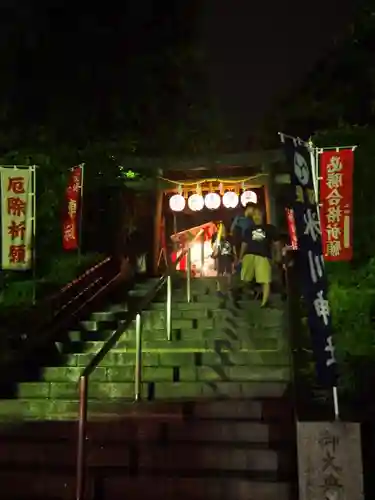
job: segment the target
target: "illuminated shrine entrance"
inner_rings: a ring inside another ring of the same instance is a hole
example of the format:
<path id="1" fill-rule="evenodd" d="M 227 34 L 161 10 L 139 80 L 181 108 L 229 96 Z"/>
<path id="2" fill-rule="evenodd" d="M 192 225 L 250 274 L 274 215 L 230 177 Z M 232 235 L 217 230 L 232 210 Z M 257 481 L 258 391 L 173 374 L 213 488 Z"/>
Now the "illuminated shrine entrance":
<path id="1" fill-rule="evenodd" d="M 268 223 L 275 221 L 275 199 L 273 192 L 274 173 L 283 158 L 282 152 L 278 150 L 254 151 L 242 153 L 226 154 L 211 158 L 202 157 L 168 160 L 159 166 L 159 179 L 157 185 L 157 197 L 154 238 L 155 272 L 160 273 L 165 267 L 164 263 L 179 251 L 178 245 L 192 229 L 209 224 L 215 227 L 217 222 L 222 221 L 228 230 L 235 216 L 243 214 L 244 206 L 250 201 L 256 201 L 263 207 Z M 209 275 L 215 272 L 211 246 L 211 235 L 206 237 L 201 249 L 195 241 L 192 250 L 192 264 L 197 276 L 201 270 Z"/>
<path id="2" fill-rule="evenodd" d="M 233 221 L 236 216 L 243 215 L 244 208 L 248 202 L 257 202 L 264 207 L 264 187 L 254 187 L 246 183 L 247 179 L 234 180 L 210 181 L 203 180 L 179 185 L 174 189 L 167 192 L 164 198 L 163 211 L 165 215 L 166 233 L 171 235 L 172 249 L 172 262 L 176 259 L 189 242 L 191 250 L 191 267 L 192 275 L 196 277 L 205 276 L 216 276 L 216 261 L 212 257 L 212 249 L 211 240 L 213 235 L 217 230 L 219 222 L 223 223 L 229 233 Z M 181 271 L 186 271 L 188 258 L 184 257 L 176 268 Z"/>

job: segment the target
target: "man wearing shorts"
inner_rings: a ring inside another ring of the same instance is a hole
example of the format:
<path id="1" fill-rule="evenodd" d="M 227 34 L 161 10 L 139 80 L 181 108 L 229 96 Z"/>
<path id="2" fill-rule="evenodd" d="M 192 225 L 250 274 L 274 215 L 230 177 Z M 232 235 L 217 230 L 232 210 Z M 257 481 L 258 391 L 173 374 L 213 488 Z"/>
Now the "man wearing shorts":
<path id="1" fill-rule="evenodd" d="M 243 237 L 239 258 L 242 263 L 241 276 L 241 282 L 250 283 L 255 279 L 256 283 L 262 285 L 262 308 L 268 304 L 270 293 L 270 287 L 272 278 L 271 274 L 271 262 L 274 250 L 276 259 L 280 261 L 280 249 L 279 240 L 276 228 L 269 224 L 264 223 L 263 215 L 262 211 L 259 207 L 255 207 L 253 214 L 254 225 L 247 230 Z"/>

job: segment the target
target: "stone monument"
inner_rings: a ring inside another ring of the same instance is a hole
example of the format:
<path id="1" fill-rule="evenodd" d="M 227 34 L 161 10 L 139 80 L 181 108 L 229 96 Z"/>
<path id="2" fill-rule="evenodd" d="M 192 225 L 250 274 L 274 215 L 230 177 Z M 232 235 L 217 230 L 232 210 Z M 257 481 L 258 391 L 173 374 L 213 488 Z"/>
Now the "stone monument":
<path id="1" fill-rule="evenodd" d="M 364 500 L 363 485 L 363 476 L 361 448 L 360 424 L 356 423 L 340 422 L 297 422 L 297 436 L 299 483 L 299 500 Z"/>

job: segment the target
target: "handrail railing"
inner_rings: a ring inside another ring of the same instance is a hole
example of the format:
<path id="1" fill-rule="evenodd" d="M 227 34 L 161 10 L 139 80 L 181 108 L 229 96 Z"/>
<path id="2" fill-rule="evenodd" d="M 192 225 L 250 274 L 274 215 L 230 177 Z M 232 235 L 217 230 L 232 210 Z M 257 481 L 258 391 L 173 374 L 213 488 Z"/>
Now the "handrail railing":
<path id="1" fill-rule="evenodd" d="M 42 302 L 46 302 L 50 303 L 54 301 L 54 300 L 58 300 L 69 291 L 73 289 L 84 280 L 100 268 L 102 268 L 105 264 L 109 263 L 112 259 L 111 257 L 107 257 L 102 260 L 98 262 L 91 267 L 87 269 L 81 274 L 70 282 L 66 284 L 57 292 L 47 297 Z"/>
<path id="2" fill-rule="evenodd" d="M 23 374 L 19 370 L 23 363 L 29 359 L 34 359 L 35 352 L 41 347 L 57 339 L 57 335 L 93 301 L 108 291 L 119 277 L 112 258 L 108 257 L 91 267 L 74 280 L 66 285 L 60 290 L 60 294 L 55 294 L 43 300 L 29 311 L 35 314 L 39 313 L 38 318 L 32 316 L 20 326 L 12 329 L 12 335 L 7 341 L 7 348 L 13 353 L 1 365 L 1 373 L 7 373 L 7 380 L 12 384 L 13 377 L 9 377 L 9 371 L 14 372 L 14 377 Z M 44 317 L 40 314 L 41 310 L 45 311 Z"/>
<path id="3" fill-rule="evenodd" d="M 116 329 L 102 347 L 95 355 L 84 369 L 79 380 L 79 410 L 77 452 L 76 500 L 83 500 L 85 492 L 86 479 L 85 474 L 86 438 L 88 398 L 88 387 L 89 377 L 109 352 L 116 344 L 122 335 L 135 320 L 136 324 L 136 355 L 135 378 L 135 401 L 141 400 L 142 355 L 141 312 L 151 304 L 157 294 L 167 282 L 166 321 L 167 339 L 171 340 L 172 325 L 171 316 L 172 290 L 172 273 L 183 258 L 187 255 L 187 301 L 191 302 L 191 244 L 195 241 L 205 232 L 201 230 L 181 253 L 173 264 L 173 268 L 169 267 L 165 273 L 140 301 L 124 323 Z"/>
<path id="4" fill-rule="evenodd" d="M 65 295 L 68 289 L 75 293 L 70 296 L 66 296 L 64 302 L 59 304 L 59 307 L 51 314 L 53 315 L 42 322 L 34 328 L 32 334 L 26 333 L 22 335 L 23 345 L 22 352 L 26 353 L 35 348 L 46 340 L 42 332 L 48 332 L 48 337 L 53 338 L 57 330 L 66 324 L 71 318 L 76 316 L 79 312 L 107 289 L 119 278 L 119 273 L 114 272 L 108 273 L 107 265 L 111 263 L 111 258 L 107 258 L 98 264 L 88 270 L 75 281 L 63 288 Z M 79 285 L 77 288 L 73 285 Z"/>

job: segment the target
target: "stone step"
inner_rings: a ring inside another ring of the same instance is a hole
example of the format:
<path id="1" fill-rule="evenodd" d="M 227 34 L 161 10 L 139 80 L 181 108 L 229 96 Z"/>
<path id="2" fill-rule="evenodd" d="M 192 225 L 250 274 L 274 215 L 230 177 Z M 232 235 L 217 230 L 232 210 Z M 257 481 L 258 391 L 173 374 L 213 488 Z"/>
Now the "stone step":
<path id="1" fill-rule="evenodd" d="M 104 421 L 88 421 L 87 436 L 89 441 L 95 445 L 109 445 L 114 442 L 127 446 L 146 441 L 155 444 L 167 446 L 171 443 L 181 442 L 202 443 L 230 443 L 251 446 L 255 448 L 281 447 L 284 441 L 288 441 L 293 434 L 292 424 L 285 421 L 277 421 L 266 423 L 261 421 L 241 420 L 215 420 L 192 418 L 188 418 L 181 412 L 180 414 L 166 415 L 120 416 Z M 72 422 L 46 422 L 36 421 L 26 423 L 21 426 L 14 426 L 3 424 L 0 429 L 0 464 L 17 460 L 17 456 L 12 453 L 10 449 L 14 443 L 33 444 L 37 441 L 42 443 L 51 442 L 68 443 L 76 440 L 77 434 L 77 426 Z"/>
<path id="2" fill-rule="evenodd" d="M 145 446 L 138 451 L 138 464 L 140 469 L 157 472 L 172 473 L 184 472 L 185 474 L 192 473 L 199 470 L 201 474 L 203 471 L 230 472 L 246 472 L 250 474 L 255 471 L 260 472 L 273 472 L 277 474 L 279 467 L 279 461 L 283 460 L 285 465 L 286 456 L 270 449 L 235 449 L 229 446 L 223 446 L 217 445 L 214 449 L 210 446 L 195 446 L 187 443 L 184 447 L 178 446 L 170 446 L 163 448 Z"/>
<path id="3" fill-rule="evenodd" d="M 215 339 L 216 340 L 240 340 L 244 341 L 256 338 L 258 339 L 267 338 L 283 338 L 285 335 L 281 327 L 255 327 L 250 329 L 248 328 L 235 328 L 224 324 L 221 328 L 209 329 L 185 329 L 174 331 L 172 337 L 184 341 L 193 341 L 202 339 L 209 340 Z M 151 338 L 153 332 L 145 332 L 145 340 L 147 334 Z"/>
<path id="4" fill-rule="evenodd" d="M 246 478 L 175 477 L 171 478 L 149 476 L 127 477 L 122 474 L 114 475 L 107 475 L 101 481 L 103 494 L 103 498 L 113 500 L 123 500 L 125 491 L 131 500 L 174 500 L 178 498 L 182 500 L 221 500 L 225 499 L 246 500 L 289 500 L 293 499 L 291 486 L 284 482 L 267 482 Z M 0 471 L 0 482 L 3 491 L 1 500 L 26 500 L 47 499 L 70 500 L 74 498 L 76 481 L 74 470 L 70 472 L 46 470 L 44 467 L 34 471 Z M 88 498 L 94 498 L 94 479 L 95 473 L 90 470 L 88 478 Z M 25 485 L 27 485 L 27 496 L 25 496 Z"/>
<path id="5" fill-rule="evenodd" d="M 164 363 L 169 363 L 168 356 L 173 356 L 173 367 L 177 365 L 175 356 L 179 356 L 179 363 L 192 363 L 196 364 L 196 356 L 202 353 L 216 353 L 223 356 L 227 353 L 246 352 L 254 353 L 258 351 L 278 351 L 282 354 L 287 355 L 284 339 L 275 338 L 266 338 L 257 337 L 252 339 L 236 340 L 228 339 L 196 340 L 191 341 L 187 340 L 144 340 L 142 343 L 142 352 L 145 354 L 151 353 L 160 355 L 164 358 L 159 362 Z M 104 346 L 104 341 L 94 341 L 84 343 L 85 352 L 66 354 L 63 361 L 68 366 L 84 366 L 88 364 L 99 350 Z M 102 362 L 102 366 L 108 366 L 120 364 L 123 362 L 122 358 L 131 358 L 131 354 L 135 355 L 135 340 L 119 341 L 114 348 L 107 354 Z"/>
<path id="6" fill-rule="evenodd" d="M 290 366 L 290 360 L 288 352 L 281 350 L 261 350 L 243 349 L 236 351 L 223 351 L 219 352 L 215 351 L 191 352 L 179 351 L 159 353 L 159 351 L 143 352 L 142 363 L 143 367 L 172 366 L 219 366 L 245 366 L 249 367 L 256 366 Z M 131 366 L 135 366 L 135 350 L 130 351 L 115 347 L 107 355 L 98 368 L 110 366 L 114 367 Z M 80 371 L 89 363 L 94 354 L 76 354 L 70 356 L 69 366 L 56 367 L 58 369 L 75 370 Z M 93 343 L 92 351 L 97 352 L 104 343 Z"/>
<path id="7" fill-rule="evenodd" d="M 238 326 L 229 322 L 223 322 L 217 327 L 201 321 L 199 328 L 172 328 L 172 341 L 184 342 L 188 343 L 199 342 L 203 340 L 211 342 L 230 341 L 236 341 L 247 342 L 250 346 L 253 341 L 258 346 L 262 339 L 268 344 L 268 339 L 278 339 L 283 342 L 286 336 L 283 330 L 280 326 L 263 327 L 259 326 L 250 327 L 247 325 Z M 91 342 L 99 342 L 107 340 L 114 333 L 115 329 L 107 330 L 103 329 L 95 332 L 89 332 L 76 330 L 69 332 L 69 343 L 59 343 L 60 347 L 60 352 L 81 352 L 89 350 L 95 350 L 95 346 Z M 147 342 L 156 341 L 167 341 L 167 333 L 165 328 L 162 329 L 142 328 L 142 339 Z M 126 348 L 125 342 L 134 341 L 136 333 L 135 328 L 135 323 L 132 323 L 130 327 L 124 331 L 119 342 Z M 172 327 L 176 324 L 172 322 Z"/>
<path id="8" fill-rule="evenodd" d="M 201 399 L 194 401 L 152 401 L 130 402 L 123 399 L 118 400 L 114 399 L 102 402 L 97 400 L 89 400 L 88 404 L 89 414 L 88 431 L 90 436 L 103 436 L 107 439 L 122 440 L 149 438 L 153 436 L 160 440 L 160 432 L 164 433 L 164 429 L 159 429 L 158 425 L 186 423 L 202 423 L 209 421 L 210 426 L 216 422 L 233 422 L 281 424 L 294 422 L 293 410 L 289 400 L 285 398 L 277 399 L 239 399 L 233 398 L 220 400 L 210 399 Z M 0 439 L 11 439 L 13 435 L 19 440 L 25 440 L 39 436 L 44 440 L 51 439 L 75 439 L 77 430 L 76 424 L 77 414 L 77 402 L 62 400 L 34 400 L 13 399 L 0 401 L 0 417 L 16 415 L 23 417 L 31 414 L 43 416 L 43 412 L 47 413 L 48 421 L 41 420 L 28 422 L 21 425 L 14 425 L 13 419 L 0 425 Z M 60 422 L 61 416 L 66 417 L 70 412 L 72 416 L 72 421 Z M 134 432 L 134 424 L 138 430 Z M 55 416 L 57 421 L 52 421 Z"/>
<path id="9" fill-rule="evenodd" d="M 196 304 L 177 304 L 172 305 L 172 317 L 175 328 L 184 328 L 183 324 L 185 320 L 194 321 L 201 325 L 205 324 L 214 327 L 220 326 L 221 321 L 225 321 L 235 323 L 240 326 L 259 325 L 266 327 L 279 326 L 283 325 L 284 311 L 279 309 L 262 309 L 257 306 L 253 306 L 238 308 L 220 309 L 217 304 L 209 304 L 204 302 L 200 302 L 198 307 L 192 307 Z M 117 328 L 118 325 L 126 322 L 127 313 L 125 311 L 122 316 L 106 311 L 93 313 L 90 319 L 81 322 L 82 329 L 91 332 L 95 332 L 101 329 Z M 165 304 L 161 303 L 156 303 L 150 305 L 150 310 L 145 310 L 141 313 L 143 328 L 164 329 L 166 324 L 166 315 Z"/>
<path id="10" fill-rule="evenodd" d="M 259 398 L 282 397 L 287 387 L 287 380 L 269 381 L 247 381 L 209 380 L 211 381 L 177 382 L 158 381 L 149 383 L 145 382 L 142 385 L 142 394 L 145 399 L 160 399 L 164 400 L 183 399 L 192 399 L 202 397 L 226 397 L 230 398 L 251 397 Z M 78 397 L 78 386 L 76 382 L 23 382 L 18 385 L 18 398 L 23 399 L 73 399 Z M 134 398 L 134 383 L 128 382 L 97 382 L 93 380 L 89 385 L 89 397 L 93 399 L 102 400 L 124 398 L 128 400 Z"/>
<path id="11" fill-rule="evenodd" d="M 182 381 L 273 381 L 290 380 L 290 370 L 286 367 L 262 366 L 258 365 L 248 366 L 223 366 L 218 364 L 213 366 L 201 366 L 197 367 L 191 366 L 175 367 L 157 366 L 153 367 L 145 366 L 142 371 L 142 378 L 144 382 L 148 382 L 167 381 L 172 382 L 177 380 Z M 98 382 L 132 382 L 135 378 L 135 370 L 133 366 L 118 366 L 109 368 L 99 367 L 92 373 L 92 380 Z M 64 367 L 57 367 L 55 368 L 46 368 L 43 373 L 42 380 L 46 382 L 77 382 L 81 373 L 81 369 L 72 367 L 68 368 Z"/>
<path id="12" fill-rule="evenodd" d="M 36 500 L 43 499 L 70 500 L 75 498 L 75 494 L 76 480 L 74 470 L 69 471 L 53 470 L 44 467 L 38 469 L 29 471 L 21 470 L 0 470 L 0 482 L 2 490 L 1 500 Z M 92 491 L 92 482 L 89 478 L 89 492 Z"/>
<path id="13" fill-rule="evenodd" d="M 194 477 L 166 478 L 141 476 L 136 478 L 114 477 L 108 477 L 104 479 L 103 489 L 110 499 L 116 500 L 124 497 L 120 494 L 126 491 L 131 500 L 173 500 L 177 499 L 186 500 L 221 500 L 225 499 L 242 500 L 289 500 L 293 499 L 291 486 L 287 483 L 277 482 L 263 482 L 247 478 Z"/>
<path id="14" fill-rule="evenodd" d="M 16 399 L 0 400 L 0 420 L 4 423 L 0 428 L 0 436 L 14 434 L 21 437 L 30 436 L 30 424 L 34 430 L 38 426 L 38 435 L 46 436 L 54 439 L 58 436 L 63 439 L 75 437 L 77 432 L 76 423 L 78 416 L 78 398 L 68 400 L 36 399 Z M 88 400 L 89 429 L 94 426 L 97 433 L 97 425 L 108 425 L 107 421 L 111 421 L 111 429 L 116 423 L 123 433 L 130 421 L 135 419 L 138 425 L 142 422 L 163 422 L 182 419 L 184 408 L 182 402 L 174 401 L 170 402 L 156 401 L 136 401 L 121 399 Z M 250 407 L 254 414 L 261 412 L 259 408 L 260 402 L 255 402 Z M 24 423 L 20 425 L 15 425 L 20 419 Z M 23 420 L 32 420 L 25 424 Z M 73 425 L 73 430 L 67 427 Z M 32 436 L 37 435 L 32 430 Z M 60 420 L 67 420 L 63 424 Z"/>
<path id="15" fill-rule="evenodd" d="M 143 364 L 147 366 L 156 366 L 160 364 L 168 366 L 179 366 L 187 364 L 195 365 L 201 363 L 199 356 L 206 354 L 215 354 L 222 359 L 233 359 L 229 356 L 239 353 L 248 353 L 254 357 L 257 353 L 259 361 L 264 352 L 267 360 L 268 352 L 274 353 L 278 352 L 283 360 L 287 360 L 288 352 L 279 338 L 255 338 L 247 341 L 218 340 L 184 341 L 146 341 L 142 342 Z M 136 350 L 134 341 L 121 341 L 104 357 L 99 366 L 115 366 L 125 364 L 134 363 Z M 85 366 L 90 363 L 97 352 L 104 346 L 104 342 L 90 342 L 85 345 L 87 350 L 83 353 L 68 354 L 64 356 L 64 365 L 69 366 Z M 150 358 L 149 354 L 155 356 Z"/>
<path id="16" fill-rule="evenodd" d="M 128 401 L 124 399 L 88 400 L 89 420 L 89 430 L 96 433 L 107 435 L 106 429 L 114 436 L 123 436 L 127 439 L 130 422 L 135 422 L 137 427 L 145 425 L 149 431 L 149 424 L 177 422 L 182 421 L 188 422 L 195 421 L 244 421 L 248 423 L 255 421 L 271 423 L 278 422 L 294 422 L 293 410 L 289 400 L 283 397 L 262 399 L 248 398 L 215 399 L 201 398 L 197 400 L 145 401 L 138 402 Z M 78 407 L 78 401 L 74 398 L 70 400 L 54 400 L 20 399 L 0 400 L 0 420 L 9 419 L 0 428 L 0 437 L 16 435 L 21 439 L 31 436 L 40 435 L 45 438 L 66 439 L 76 436 L 76 423 Z M 20 426 L 13 423 L 19 418 L 26 418 L 31 416 L 45 418 L 49 421 L 37 420 Z M 70 416 L 73 422 L 59 422 Z M 111 426 L 108 427 L 107 421 L 111 421 Z M 135 432 L 134 437 L 142 435 Z"/>
<path id="17" fill-rule="evenodd" d="M 116 323 L 121 320 L 125 320 L 129 314 L 127 310 L 127 305 L 123 305 L 121 310 L 113 310 L 101 311 L 93 312 L 90 317 L 89 321 L 100 323 L 109 323 L 111 324 Z"/>
<path id="18" fill-rule="evenodd" d="M 176 474 L 180 472 L 189 473 L 208 471 L 235 472 L 245 472 L 249 474 L 259 472 L 270 472 L 277 473 L 281 467 L 281 460 L 283 469 L 287 469 L 288 453 L 268 448 L 251 446 L 239 448 L 233 446 L 229 436 L 229 440 L 217 441 L 214 447 L 206 441 L 178 442 L 163 443 L 139 441 L 137 445 L 137 467 L 139 471 L 168 472 Z M 0 453 L 0 467 L 13 467 L 17 466 L 37 468 L 44 467 L 74 467 L 76 460 L 76 446 L 74 441 L 39 442 L 14 442 L 3 443 L 4 447 Z M 99 442 L 90 439 L 87 444 L 87 467 L 115 467 L 128 468 L 131 460 L 131 448 L 123 442 L 113 442 L 109 445 L 105 441 Z"/>

